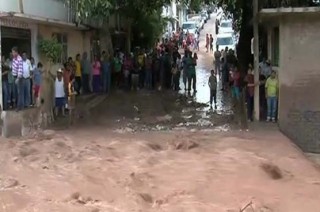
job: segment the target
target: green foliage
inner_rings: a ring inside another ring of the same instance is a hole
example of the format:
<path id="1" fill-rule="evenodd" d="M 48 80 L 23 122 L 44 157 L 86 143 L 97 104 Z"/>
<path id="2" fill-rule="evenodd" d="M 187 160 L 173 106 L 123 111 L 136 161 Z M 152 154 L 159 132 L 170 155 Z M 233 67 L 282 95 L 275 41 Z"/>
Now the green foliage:
<path id="1" fill-rule="evenodd" d="M 189 8 L 193 11 L 197 13 L 201 10 L 201 7 L 204 2 L 203 0 L 190 0 L 189 4 Z"/>
<path id="2" fill-rule="evenodd" d="M 163 33 L 164 28 L 170 20 L 166 18 L 162 18 L 161 15 L 160 11 L 156 11 L 150 14 L 148 13 L 146 14 L 139 12 L 136 13 L 135 21 L 132 26 L 133 32 L 133 39 L 134 41 L 133 46 L 139 46 L 148 48 L 154 45 L 154 41 Z"/>
<path id="3" fill-rule="evenodd" d="M 82 21 L 88 18 L 105 18 L 109 16 L 113 13 L 117 11 L 125 11 L 128 13 L 125 13 L 128 17 L 136 15 L 132 12 L 136 11 L 140 11 L 146 14 L 152 14 L 156 11 L 163 7 L 162 6 L 170 4 L 172 2 L 169 0 L 112 0 L 75 0 L 77 1 L 71 0 L 65 0 L 67 4 L 72 5 L 77 11 L 77 16 L 78 20 Z"/>
<path id="4" fill-rule="evenodd" d="M 45 55 L 48 60 L 54 63 L 59 61 L 59 60 L 61 57 L 63 47 L 62 46 L 57 40 L 56 38 L 51 38 L 53 39 L 43 39 L 39 41 L 38 46 L 41 53 Z"/>

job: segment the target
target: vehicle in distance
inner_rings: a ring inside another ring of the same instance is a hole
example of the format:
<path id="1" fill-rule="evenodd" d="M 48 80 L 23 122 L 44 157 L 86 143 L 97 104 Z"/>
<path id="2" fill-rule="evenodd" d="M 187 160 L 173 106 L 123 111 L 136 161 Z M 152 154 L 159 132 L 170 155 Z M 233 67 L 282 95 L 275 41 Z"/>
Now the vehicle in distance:
<path id="1" fill-rule="evenodd" d="M 233 27 L 232 21 L 230 20 L 222 20 L 220 23 L 219 29 L 219 33 L 232 33 L 234 32 Z"/>
<path id="2" fill-rule="evenodd" d="M 197 25 L 195 21 L 186 21 L 188 22 L 184 22 L 182 25 L 182 29 L 184 34 L 186 34 L 188 32 L 192 34 L 196 34 L 198 29 L 197 30 Z"/>
<path id="3" fill-rule="evenodd" d="M 234 37 L 232 33 L 226 33 L 222 34 L 218 34 L 217 36 L 216 43 L 217 48 L 218 46 L 219 51 L 224 50 L 227 46 L 228 48 L 229 49 L 235 50 L 236 46 L 236 41 L 235 43 Z"/>

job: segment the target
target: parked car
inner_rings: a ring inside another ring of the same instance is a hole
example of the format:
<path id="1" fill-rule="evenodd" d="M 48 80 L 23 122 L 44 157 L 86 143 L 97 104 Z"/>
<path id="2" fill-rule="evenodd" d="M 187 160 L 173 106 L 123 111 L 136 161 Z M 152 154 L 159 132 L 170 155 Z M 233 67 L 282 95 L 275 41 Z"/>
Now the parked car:
<path id="1" fill-rule="evenodd" d="M 196 22 L 197 26 L 199 30 L 202 29 L 203 29 L 204 25 L 204 21 L 201 16 L 202 15 L 199 15 L 191 17 L 188 21 L 192 21 Z"/>
<path id="2" fill-rule="evenodd" d="M 234 35 L 231 33 L 225 33 L 223 34 L 219 34 L 217 35 L 216 44 L 217 48 L 218 46 L 219 51 L 224 50 L 227 46 L 230 50 L 231 49 L 235 50 L 236 48 L 236 42 L 234 38 Z"/>
<path id="3" fill-rule="evenodd" d="M 219 29 L 219 33 L 232 33 L 234 32 L 233 27 L 233 25 L 232 20 L 222 20 L 220 23 Z"/>
<path id="4" fill-rule="evenodd" d="M 188 32 L 192 34 L 196 34 L 198 30 L 197 23 L 194 21 L 186 21 L 188 22 L 184 22 L 182 25 L 182 29 L 185 35 Z"/>
<path id="5" fill-rule="evenodd" d="M 207 22 L 209 18 L 208 13 L 207 12 L 203 12 L 202 11 L 201 16 L 204 21 L 204 23 L 208 23 Z"/>

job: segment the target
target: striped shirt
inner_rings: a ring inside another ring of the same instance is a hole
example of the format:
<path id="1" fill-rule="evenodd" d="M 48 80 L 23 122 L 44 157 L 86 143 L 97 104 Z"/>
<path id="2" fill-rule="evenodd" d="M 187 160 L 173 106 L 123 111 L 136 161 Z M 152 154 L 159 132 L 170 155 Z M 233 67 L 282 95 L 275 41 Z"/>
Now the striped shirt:
<path id="1" fill-rule="evenodd" d="M 23 75 L 23 61 L 20 55 L 19 55 L 15 58 L 13 58 L 12 65 L 12 75 L 15 77 L 21 78 Z"/>

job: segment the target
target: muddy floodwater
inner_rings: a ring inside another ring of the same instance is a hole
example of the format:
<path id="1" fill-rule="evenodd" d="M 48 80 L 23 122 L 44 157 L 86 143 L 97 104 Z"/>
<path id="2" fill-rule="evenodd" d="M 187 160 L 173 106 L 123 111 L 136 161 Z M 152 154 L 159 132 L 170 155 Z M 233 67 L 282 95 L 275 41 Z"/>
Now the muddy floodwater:
<path id="1" fill-rule="evenodd" d="M 277 131 L 271 135 L 263 133 L 213 132 L 200 129 L 194 132 L 175 131 L 167 132 L 160 131 L 127 133 L 118 133 L 97 127 L 86 132 L 82 129 L 63 132 L 45 131 L 33 138 L 21 140 L 8 140 L 0 142 L 0 212 L 31 212 L 35 211 L 48 212 L 138 212 L 142 211 L 191 212 L 238 212 L 248 204 L 247 212 L 304 212 L 317 212 L 320 206 L 320 173 L 318 168 L 312 163 L 283 136 Z"/>
<path id="2" fill-rule="evenodd" d="M 312 162 L 278 130 L 276 125 L 269 123 L 250 123 L 248 131 L 240 131 L 235 123 L 229 94 L 221 91 L 219 83 L 217 108 L 212 108 L 208 105 L 209 97 L 208 79 L 213 60 L 213 53 L 205 53 L 205 37 L 207 33 L 215 35 L 214 16 L 206 25 L 200 36 L 200 49 L 197 70 L 197 94 L 186 95 L 183 86 L 181 92 L 165 91 L 161 92 L 144 90 L 136 92 L 125 92 L 117 89 L 108 95 L 85 95 L 77 97 L 76 123 L 72 126 L 68 126 L 68 118 L 59 118 L 50 129 L 36 132 L 25 138 L 1 138 L 0 147 L 0 212 L 320 212 L 320 168 Z"/>

